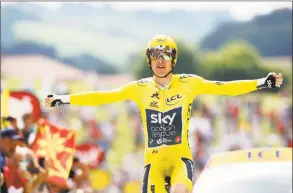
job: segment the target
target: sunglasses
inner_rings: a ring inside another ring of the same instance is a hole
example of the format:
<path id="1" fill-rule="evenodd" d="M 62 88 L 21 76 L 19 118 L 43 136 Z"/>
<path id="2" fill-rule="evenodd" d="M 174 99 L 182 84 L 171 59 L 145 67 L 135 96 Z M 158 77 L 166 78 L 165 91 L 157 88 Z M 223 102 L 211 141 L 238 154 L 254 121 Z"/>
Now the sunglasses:
<path id="1" fill-rule="evenodd" d="M 165 60 L 171 60 L 173 59 L 172 54 L 172 50 L 167 47 L 153 47 L 149 49 L 148 50 L 148 54 L 151 60 L 157 60 L 162 57 Z"/>

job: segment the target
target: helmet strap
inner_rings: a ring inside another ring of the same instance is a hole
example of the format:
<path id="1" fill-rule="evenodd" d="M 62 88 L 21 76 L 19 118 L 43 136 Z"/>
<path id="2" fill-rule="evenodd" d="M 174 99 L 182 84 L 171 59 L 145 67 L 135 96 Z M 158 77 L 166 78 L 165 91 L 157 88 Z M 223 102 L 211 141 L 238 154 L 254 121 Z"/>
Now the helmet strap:
<path id="1" fill-rule="evenodd" d="M 165 78 L 171 73 L 173 73 L 174 68 L 172 68 L 176 65 L 173 63 L 171 69 L 167 74 L 163 76 L 159 76 L 155 74 L 152 68 L 150 63 L 149 62 L 149 66 L 152 72 L 156 77 L 161 78 Z"/>

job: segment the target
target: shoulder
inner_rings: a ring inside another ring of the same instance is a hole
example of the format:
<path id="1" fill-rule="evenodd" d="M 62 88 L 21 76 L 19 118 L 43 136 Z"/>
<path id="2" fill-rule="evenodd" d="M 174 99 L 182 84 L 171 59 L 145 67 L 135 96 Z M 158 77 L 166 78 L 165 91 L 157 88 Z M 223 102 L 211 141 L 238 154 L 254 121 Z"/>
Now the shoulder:
<path id="1" fill-rule="evenodd" d="M 135 81 L 135 84 L 139 86 L 140 87 L 144 87 L 152 83 L 153 82 L 153 78 L 151 77 L 147 77 L 149 78 L 145 78 Z"/>
<path id="2" fill-rule="evenodd" d="M 130 92 L 137 90 L 143 87 L 145 87 L 150 84 L 153 80 L 152 78 L 142 78 L 144 79 L 134 80 L 132 81 L 123 86 L 122 87 L 123 90 Z"/>
<path id="3" fill-rule="evenodd" d="M 195 82 L 203 80 L 203 78 L 197 75 L 193 74 L 177 74 L 175 75 L 178 81 L 184 83 L 188 83 L 188 82 L 192 83 L 190 82 Z"/>

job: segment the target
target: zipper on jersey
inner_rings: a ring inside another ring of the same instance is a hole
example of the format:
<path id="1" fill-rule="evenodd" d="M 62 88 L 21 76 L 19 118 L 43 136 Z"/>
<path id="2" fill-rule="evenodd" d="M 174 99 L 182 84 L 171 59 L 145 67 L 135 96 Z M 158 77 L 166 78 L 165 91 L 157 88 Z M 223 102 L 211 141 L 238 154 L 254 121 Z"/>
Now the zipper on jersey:
<path id="1" fill-rule="evenodd" d="M 162 111 L 163 119 L 165 116 L 165 89 L 162 90 L 163 96 L 163 102 L 162 100 L 163 104 L 163 108 Z M 165 131 L 165 126 L 163 121 L 162 120 L 163 128 L 164 133 Z M 163 142 L 163 137 L 161 136 L 162 144 Z"/>
<path id="2" fill-rule="evenodd" d="M 164 114 L 165 108 L 165 92 L 164 88 L 161 88 L 157 87 L 158 89 L 159 97 L 161 94 L 162 98 L 158 100 L 163 104 L 160 104 L 161 108 L 162 106 L 162 110 L 158 112 L 161 113 L 161 120 L 165 117 L 165 112 Z M 160 138 L 162 145 L 163 143 L 163 131 L 164 133 L 165 126 L 163 121 L 161 121 L 160 125 L 160 126 L 162 130 L 160 130 L 160 131 L 162 135 L 160 135 L 159 140 Z"/>

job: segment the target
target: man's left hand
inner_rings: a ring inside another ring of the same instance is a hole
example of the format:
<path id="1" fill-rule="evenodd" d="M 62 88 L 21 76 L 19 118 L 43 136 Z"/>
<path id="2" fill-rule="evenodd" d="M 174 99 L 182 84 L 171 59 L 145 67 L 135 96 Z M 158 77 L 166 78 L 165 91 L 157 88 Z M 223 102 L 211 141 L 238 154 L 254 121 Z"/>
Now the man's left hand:
<path id="1" fill-rule="evenodd" d="M 275 86 L 280 88 L 283 83 L 283 75 L 280 73 L 273 73 L 274 78 L 275 76 L 276 81 Z"/>
<path id="2" fill-rule="evenodd" d="M 266 88 L 278 88 L 276 87 L 280 88 L 283 83 L 283 75 L 280 73 L 279 73 L 272 72 L 268 74 L 267 77 L 260 79 L 258 79 L 258 84 L 257 88 L 259 89 Z"/>

